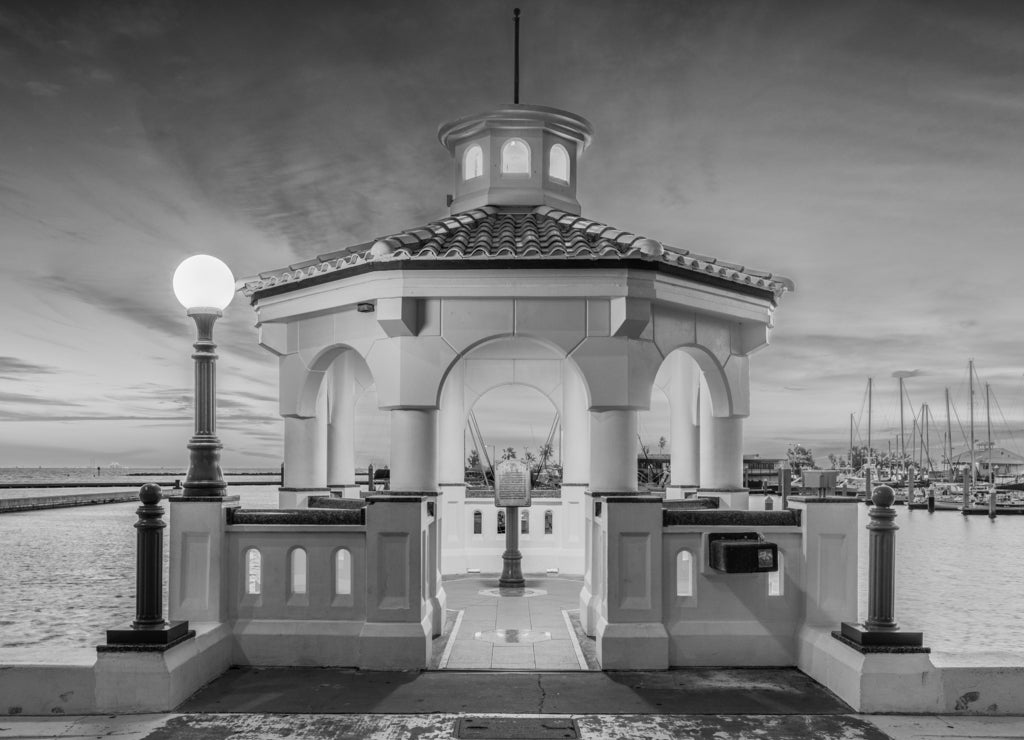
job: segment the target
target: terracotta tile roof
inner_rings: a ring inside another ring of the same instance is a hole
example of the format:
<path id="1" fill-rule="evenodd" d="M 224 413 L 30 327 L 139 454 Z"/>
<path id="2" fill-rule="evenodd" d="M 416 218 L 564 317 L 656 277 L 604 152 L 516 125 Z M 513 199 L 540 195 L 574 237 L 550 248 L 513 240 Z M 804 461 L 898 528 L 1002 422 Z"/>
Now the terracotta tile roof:
<path id="1" fill-rule="evenodd" d="M 772 292 L 777 297 L 795 288 L 789 279 L 662 244 L 656 241 L 546 206 L 538 207 L 529 212 L 508 212 L 492 206 L 485 206 L 356 246 L 326 254 L 310 260 L 240 280 L 242 293 L 250 298 L 259 291 L 302 282 L 327 273 L 343 272 L 363 265 L 408 260 L 414 261 L 557 260 L 641 259 L 660 262 L 690 271 Z"/>

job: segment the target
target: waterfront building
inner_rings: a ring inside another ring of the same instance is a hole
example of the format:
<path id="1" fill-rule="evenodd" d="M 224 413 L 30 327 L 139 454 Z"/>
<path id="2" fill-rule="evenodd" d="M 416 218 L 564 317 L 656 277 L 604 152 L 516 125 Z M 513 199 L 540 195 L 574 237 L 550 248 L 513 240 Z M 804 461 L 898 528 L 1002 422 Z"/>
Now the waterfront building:
<path id="1" fill-rule="evenodd" d="M 281 415 L 285 418 L 285 479 L 281 494 L 282 507 L 304 506 L 309 497 L 328 493 L 357 498 L 353 444 L 358 434 L 354 411 L 360 394 L 373 384 L 381 407 L 390 413 L 390 491 L 442 494 L 437 505 L 445 534 L 440 561 L 443 574 L 493 569 L 501 554 L 497 510 L 465 485 L 464 428 L 475 403 L 490 390 L 514 383 L 543 393 L 562 420 L 562 483 L 558 490 L 542 492 L 522 523 L 524 568 L 531 572 L 585 573 L 585 492 L 636 492 L 637 412 L 648 408 L 653 387 L 663 389 L 671 407 L 669 499 L 696 491 L 720 499 L 722 507 L 748 508 L 743 476 L 742 424 L 749 411 L 749 356 L 767 345 L 779 298 L 794 287 L 787 278 L 670 246 L 582 215 L 583 154 L 592 140 L 591 124 L 570 112 L 537 106 L 513 105 L 444 123 L 437 136 L 452 157 L 449 216 L 241 281 L 256 313 L 261 345 L 279 357 Z"/>

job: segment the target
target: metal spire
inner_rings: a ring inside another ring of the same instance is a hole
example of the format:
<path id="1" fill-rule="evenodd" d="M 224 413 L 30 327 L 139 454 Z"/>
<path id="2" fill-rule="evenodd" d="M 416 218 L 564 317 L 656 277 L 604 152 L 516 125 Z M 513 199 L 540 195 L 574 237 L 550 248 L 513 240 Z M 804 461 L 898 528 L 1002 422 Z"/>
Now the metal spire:
<path id="1" fill-rule="evenodd" d="M 515 8 L 513 13 L 514 17 L 514 27 L 515 29 L 514 42 L 514 104 L 519 104 L 519 30 L 520 8 Z"/>

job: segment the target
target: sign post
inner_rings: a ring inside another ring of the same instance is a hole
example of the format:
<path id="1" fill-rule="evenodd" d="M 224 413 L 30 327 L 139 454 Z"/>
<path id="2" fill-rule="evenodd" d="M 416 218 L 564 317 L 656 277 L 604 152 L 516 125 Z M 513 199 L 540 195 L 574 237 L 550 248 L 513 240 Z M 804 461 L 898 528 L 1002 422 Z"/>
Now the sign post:
<path id="1" fill-rule="evenodd" d="M 495 471 L 495 506 L 506 508 L 506 548 L 503 554 L 503 568 L 499 583 L 499 587 L 520 588 L 525 586 L 521 565 L 522 555 L 518 548 L 519 526 L 518 507 L 529 507 L 531 503 L 530 472 L 529 466 L 515 459 L 507 459 L 498 464 Z"/>

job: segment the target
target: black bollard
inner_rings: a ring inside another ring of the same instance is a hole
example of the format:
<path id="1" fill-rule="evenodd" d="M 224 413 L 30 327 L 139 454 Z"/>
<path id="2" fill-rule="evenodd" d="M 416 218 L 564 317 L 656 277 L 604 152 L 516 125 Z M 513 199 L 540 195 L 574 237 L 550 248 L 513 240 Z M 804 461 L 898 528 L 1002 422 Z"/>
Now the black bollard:
<path id="1" fill-rule="evenodd" d="M 875 488 L 872 495 L 873 506 L 869 512 L 870 521 L 867 527 L 869 531 L 868 586 L 868 619 L 862 624 L 842 623 L 842 636 L 862 646 L 889 647 L 920 647 L 923 643 L 922 632 L 901 632 L 895 618 L 895 533 L 899 528 L 895 523 L 896 512 L 892 507 L 895 500 L 895 492 L 891 487 L 882 485 Z"/>
<path id="2" fill-rule="evenodd" d="M 136 512 L 139 518 L 134 526 L 137 530 L 136 584 L 136 618 L 127 629 L 107 630 L 107 644 L 112 645 L 124 644 L 157 646 L 163 648 L 195 634 L 189 630 L 187 621 L 166 622 L 163 616 L 163 585 L 162 576 L 163 554 L 163 531 L 167 525 L 163 520 L 164 508 L 159 505 L 162 495 L 160 486 L 156 484 L 147 484 L 141 487 L 139 495 L 141 505 Z"/>
<path id="3" fill-rule="evenodd" d="M 928 490 L 927 501 L 927 508 L 930 513 L 934 513 L 935 509 L 935 497 L 934 488 L 930 486 Z"/>
<path id="4" fill-rule="evenodd" d="M 163 532 L 167 525 L 163 520 L 164 509 L 159 504 L 161 497 L 161 487 L 156 484 L 145 484 L 140 490 L 139 498 L 142 504 L 137 510 L 138 520 L 134 525 L 137 530 L 136 618 L 131 625 L 136 628 L 163 624 L 162 582 Z"/>

